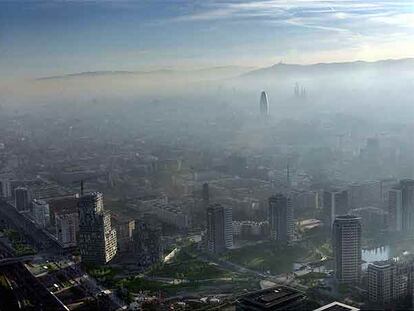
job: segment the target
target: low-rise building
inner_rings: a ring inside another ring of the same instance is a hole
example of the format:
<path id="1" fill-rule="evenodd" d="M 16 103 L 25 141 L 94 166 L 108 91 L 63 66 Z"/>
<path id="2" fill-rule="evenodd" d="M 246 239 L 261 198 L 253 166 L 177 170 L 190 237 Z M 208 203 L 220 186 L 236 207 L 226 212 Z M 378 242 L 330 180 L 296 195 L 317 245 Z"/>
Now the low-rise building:
<path id="1" fill-rule="evenodd" d="M 361 309 L 339 302 L 335 301 L 333 302 L 328 304 L 314 310 L 315 311 L 358 311 Z"/>
<path id="2" fill-rule="evenodd" d="M 156 216 L 160 221 L 174 226 L 181 229 L 186 229 L 190 227 L 191 223 L 190 217 L 185 213 L 183 211 L 180 205 L 176 203 L 167 203 L 155 202 L 151 207 L 150 213 Z"/>
<path id="3" fill-rule="evenodd" d="M 247 240 L 252 239 L 258 239 L 267 238 L 269 234 L 269 222 L 267 221 L 258 222 L 254 221 L 233 221 L 233 236 L 238 238 Z"/>
<path id="4" fill-rule="evenodd" d="M 260 311 L 283 310 L 287 311 L 292 310 L 304 310 L 306 303 L 306 297 L 304 293 L 292 288 L 284 286 L 278 286 L 270 288 L 256 291 L 247 294 L 238 299 L 236 303 L 236 311 L 248 310 L 251 311 Z"/>

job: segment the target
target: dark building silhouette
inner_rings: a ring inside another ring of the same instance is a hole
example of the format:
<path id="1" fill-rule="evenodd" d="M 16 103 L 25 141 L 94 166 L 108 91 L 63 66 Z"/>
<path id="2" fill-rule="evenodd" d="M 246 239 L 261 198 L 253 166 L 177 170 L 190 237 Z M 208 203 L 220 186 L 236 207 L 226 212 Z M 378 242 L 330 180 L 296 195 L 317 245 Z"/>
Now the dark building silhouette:
<path id="1" fill-rule="evenodd" d="M 285 243 L 288 243 L 293 240 L 294 234 L 293 209 L 292 203 L 290 197 L 286 196 L 282 194 L 277 194 L 269 198 L 269 217 L 270 235 L 271 239 Z"/>
<path id="2" fill-rule="evenodd" d="M 148 267 L 162 260 L 163 254 L 162 235 L 162 231 L 160 225 L 146 217 L 145 219 L 137 220 L 135 222 L 135 228 L 132 234 L 132 257 L 134 261 L 139 267 L 144 268 Z"/>
<path id="3" fill-rule="evenodd" d="M 260 113 L 262 116 L 266 116 L 269 115 L 269 105 L 267 93 L 264 91 L 262 91 L 260 98 Z"/>
<path id="4" fill-rule="evenodd" d="M 233 239 L 232 216 L 232 209 L 230 208 L 224 207 L 220 204 L 216 203 L 217 204 L 210 204 L 207 210 L 207 251 L 214 253 L 219 253 L 228 249 L 233 246 Z"/>
<path id="5" fill-rule="evenodd" d="M 25 211 L 30 210 L 31 198 L 28 188 L 24 187 L 19 187 L 15 189 L 15 206 L 18 212 L 19 211 Z"/>
<path id="6" fill-rule="evenodd" d="M 333 239 L 332 243 L 334 256 L 335 270 L 335 274 L 338 281 L 342 283 L 352 284 L 353 283 L 359 283 L 361 278 L 361 255 L 362 251 L 361 246 L 361 227 L 360 218 L 352 215 L 336 216 L 333 226 Z"/>
<path id="7" fill-rule="evenodd" d="M 414 232 L 414 180 L 410 179 L 400 180 L 400 187 L 402 198 L 401 196 L 402 202 L 401 201 L 402 212 L 402 231 L 408 233 Z"/>
<path id="8" fill-rule="evenodd" d="M 209 189 L 209 185 L 208 183 L 204 183 L 202 189 L 202 198 L 205 203 L 209 203 L 210 197 Z"/>
<path id="9" fill-rule="evenodd" d="M 111 216 L 109 212 L 104 211 L 103 200 L 103 193 L 95 192 L 81 196 L 79 203 L 79 239 L 78 244 L 81 256 L 83 262 L 93 264 L 105 264 L 112 260 L 117 251 L 117 241 L 116 232 L 111 225 Z"/>

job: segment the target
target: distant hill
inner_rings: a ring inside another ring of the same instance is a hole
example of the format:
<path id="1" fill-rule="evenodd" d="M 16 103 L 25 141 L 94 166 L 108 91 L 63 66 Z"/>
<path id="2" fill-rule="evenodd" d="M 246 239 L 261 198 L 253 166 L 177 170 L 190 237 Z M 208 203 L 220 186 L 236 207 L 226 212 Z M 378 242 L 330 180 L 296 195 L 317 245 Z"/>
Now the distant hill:
<path id="1" fill-rule="evenodd" d="M 242 77 L 246 77 L 253 78 L 263 76 L 267 77 L 274 76 L 283 75 L 320 74 L 345 73 L 356 71 L 367 71 L 384 72 L 397 70 L 399 71 L 403 70 L 410 71 L 414 69 L 414 58 L 409 58 L 405 59 L 395 59 L 383 60 L 372 62 L 361 61 L 347 62 L 323 63 L 312 64 L 308 65 L 290 64 L 279 63 L 272 66 L 251 71 L 242 75 Z"/>
<path id="2" fill-rule="evenodd" d="M 214 67 L 191 70 L 181 70 L 165 69 L 149 71 L 97 71 L 74 73 L 61 75 L 42 77 L 35 79 L 39 81 L 44 80 L 59 80 L 66 79 L 87 78 L 110 77 L 130 77 L 134 76 L 138 77 L 161 76 L 177 76 L 183 77 L 192 76 L 196 76 L 200 78 L 211 76 L 217 76 L 218 78 L 227 77 L 235 77 L 250 71 L 255 67 L 229 66 L 220 66 L 218 67 Z"/>

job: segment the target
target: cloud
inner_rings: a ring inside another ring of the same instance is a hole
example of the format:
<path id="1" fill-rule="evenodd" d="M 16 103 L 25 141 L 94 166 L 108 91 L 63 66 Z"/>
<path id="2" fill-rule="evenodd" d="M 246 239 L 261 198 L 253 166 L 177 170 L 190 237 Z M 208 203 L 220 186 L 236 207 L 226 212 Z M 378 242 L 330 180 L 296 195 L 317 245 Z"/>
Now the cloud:
<path id="1" fill-rule="evenodd" d="M 352 31 L 354 27 L 353 23 L 357 20 L 365 20 L 365 26 L 368 27 L 367 21 L 387 23 L 397 25 L 414 26 L 413 19 L 411 14 L 402 14 L 401 11 L 407 10 L 412 8 L 412 3 L 402 0 L 392 1 L 379 1 L 333 0 L 267 0 L 265 1 L 226 1 L 212 2 L 206 1 L 206 4 L 201 6 L 196 12 L 190 12 L 186 14 L 175 17 L 171 20 L 180 22 L 215 21 L 250 21 L 255 18 L 257 22 L 284 22 L 289 25 L 328 31 Z M 340 26 L 334 24 L 340 22 Z"/>

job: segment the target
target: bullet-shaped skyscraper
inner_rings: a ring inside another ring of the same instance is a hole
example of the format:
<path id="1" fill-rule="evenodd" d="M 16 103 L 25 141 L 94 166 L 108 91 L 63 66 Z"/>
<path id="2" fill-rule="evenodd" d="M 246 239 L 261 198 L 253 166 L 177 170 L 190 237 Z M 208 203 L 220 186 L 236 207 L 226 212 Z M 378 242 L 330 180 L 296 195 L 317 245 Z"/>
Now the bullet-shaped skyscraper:
<path id="1" fill-rule="evenodd" d="M 117 243 L 116 232 L 111 225 L 111 217 L 108 212 L 104 211 L 103 202 L 103 193 L 95 192 L 84 195 L 80 198 L 79 205 L 79 238 L 78 245 L 80 250 L 82 261 L 86 263 L 97 264 L 101 265 L 109 262 L 116 255 L 117 249 Z"/>
<path id="2" fill-rule="evenodd" d="M 335 270 L 335 274 L 338 281 L 342 283 L 352 284 L 353 283 L 359 283 L 361 276 L 361 227 L 360 218 L 352 215 L 344 215 L 342 216 L 337 216 L 333 224 L 333 232 L 332 243 L 334 256 Z"/>
<path id="3" fill-rule="evenodd" d="M 260 98 L 260 113 L 262 116 L 266 116 L 269 115 L 269 105 L 267 93 L 264 91 L 262 91 Z"/>
<path id="4" fill-rule="evenodd" d="M 293 240 L 294 234 L 293 207 L 290 197 L 286 196 L 282 194 L 277 194 L 269 198 L 269 214 L 270 236 L 272 240 L 279 241 L 283 243 L 288 243 Z"/>

